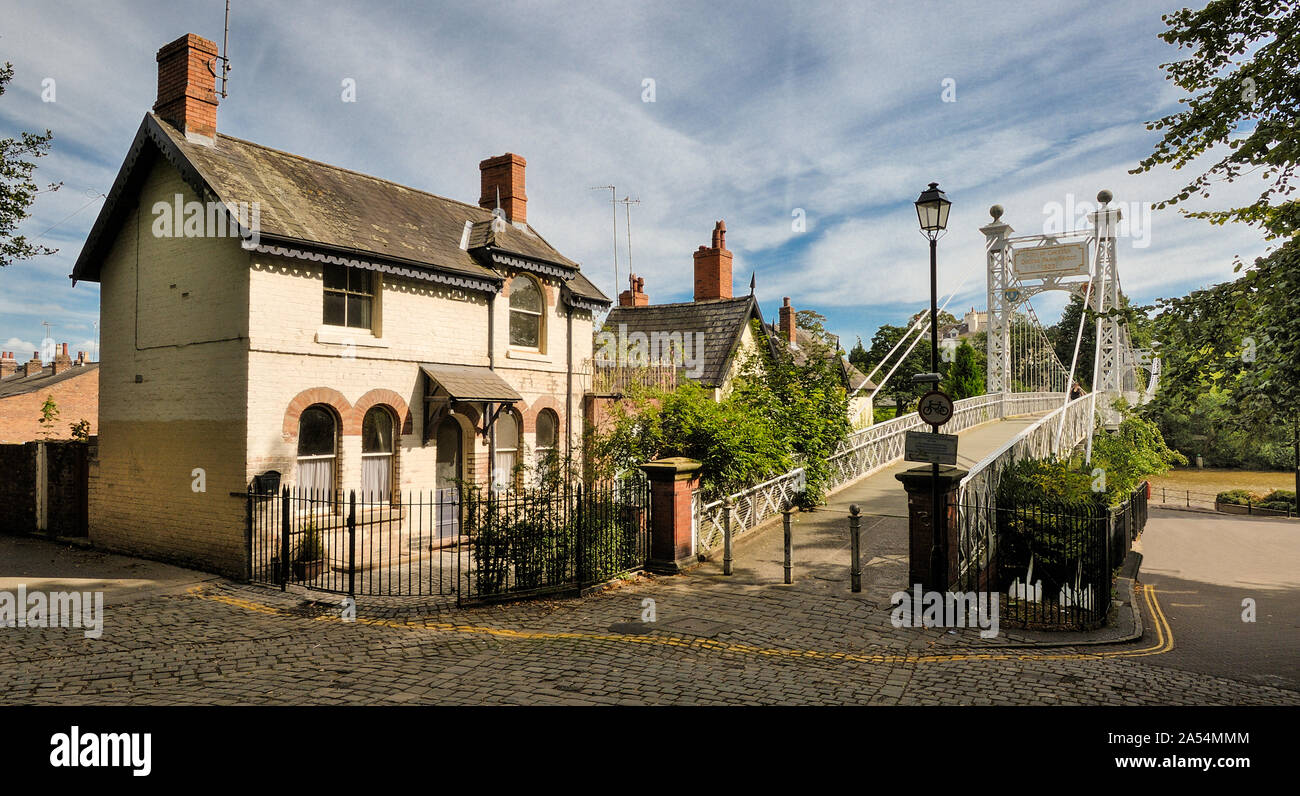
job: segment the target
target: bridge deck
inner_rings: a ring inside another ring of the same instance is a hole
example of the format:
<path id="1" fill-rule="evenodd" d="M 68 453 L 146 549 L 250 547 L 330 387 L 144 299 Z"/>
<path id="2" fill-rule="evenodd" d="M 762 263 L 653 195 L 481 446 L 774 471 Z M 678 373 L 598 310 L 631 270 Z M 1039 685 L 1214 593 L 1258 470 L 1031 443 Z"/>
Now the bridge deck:
<path id="1" fill-rule="evenodd" d="M 849 547 L 847 519 L 850 504 L 857 504 L 862 511 L 864 590 L 873 598 L 888 600 L 888 594 L 904 587 L 907 575 L 907 520 L 906 493 L 894 474 L 918 465 L 900 461 L 874 474 L 857 480 L 830 495 L 826 504 L 813 512 L 796 513 L 793 518 L 793 574 L 796 584 L 819 580 L 824 585 L 849 578 Z M 737 539 L 734 550 L 733 575 L 729 580 L 737 586 L 781 584 L 783 577 L 783 544 L 782 517 L 778 514 Z M 967 469 L 1039 419 L 1043 414 L 1023 415 L 978 426 L 959 434 L 958 466 Z M 701 576 L 721 575 L 721 548 L 713 552 L 710 560 L 695 571 Z"/>

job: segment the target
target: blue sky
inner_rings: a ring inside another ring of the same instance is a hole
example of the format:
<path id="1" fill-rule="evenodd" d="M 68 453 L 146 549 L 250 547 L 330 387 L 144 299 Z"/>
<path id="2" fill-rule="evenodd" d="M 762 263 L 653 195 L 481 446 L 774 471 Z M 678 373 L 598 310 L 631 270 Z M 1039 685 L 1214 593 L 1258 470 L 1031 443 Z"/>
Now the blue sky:
<path id="1" fill-rule="evenodd" d="M 1044 232 L 1054 208 L 1090 201 L 1104 187 L 1124 204 L 1159 202 L 1184 184 L 1190 173 L 1126 174 L 1158 140 L 1142 123 L 1177 109 L 1180 94 L 1157 67 L 1179 53 L 1158 39 L 1162 14 L 1182 4 L 1154 2 L 1035 3 L 1033 9 L 933 0 L 890 3 L 254 3 L 232 0 L 230 96 L 219 106 L 219 131 L 468 202 L 478 199 L 478 160 L 510 150 L 528 159 L 529 222 L 613 296 L 610 193 L 589 187 L 612 184 L 632 199 L 632 262 L 654 303 L 690 299 L 692 250 L 708 241 L 715 220 L 726 219 L 738 294 L 755 271 L 763 312 L 774 320 L 783 296 L 826 315 L 847 346 L 885 323 L 899 323 L 928 302 L 928 251 L 911 204 L 929 181 L 938 181 L 954 203 L 948 234 L 940 244 L 940 292 L 959 291 L 949 310 L 984 306 L 983 226 L 989 205 L 1000 202 L 1017 234 Z M 140 121 L 156 99 L 156 49 L 188 31 L 221 41 L 223 2 L 19 3 L 6 0 L 0 23 L 0 60 L 12 61 L 16 75 L 0 102 L 0 136 L 48 128 L 55 132 L 54 153 L 40 162 L 39 183 L 64 182 L 60 191 L 42 195 L 22 231 L 60 253 L 0 269 L 0 341 L 24 360 L 41 341 L 43 320 L 74 350 L 92 350 L 98 287 L 66 278 Z M 1257 232 L 1216 226 L 1157 210 L 1119 249 L 1122 285 L 1139 303 L 1231 278 L 1234 254 L 1253 259 L 1266 249 Z M 1257 185 L 1224 185 L 1205 207 L 1258 195 Z M 1035 300 L 1045 324 L 1060 316 L 1064 293 Z M 627 275 L 626 232 L 619 209 L 620 290 Z M 356 103 L 341 101 L 343 80 L 356 80 Z M 55 102 L 41 101 L 44 79 L 54 78 Z M 801 209 L 806 229 L 794 231 L 793 215 Z M 645 80 L 654 80 L 654 102 L 646 102 Z"/>

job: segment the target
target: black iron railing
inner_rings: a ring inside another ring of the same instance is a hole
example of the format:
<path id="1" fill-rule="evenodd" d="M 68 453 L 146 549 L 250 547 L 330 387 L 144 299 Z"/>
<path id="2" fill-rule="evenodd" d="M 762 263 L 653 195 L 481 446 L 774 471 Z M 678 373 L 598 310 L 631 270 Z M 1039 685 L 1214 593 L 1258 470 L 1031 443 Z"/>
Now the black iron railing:
<path id="1" fill-rule="evenodd" d="M 506 599 L 585 588 L 643 568 L 649 549 L 648 486 L 643 477 L 585 486 L 578 484 L 555 490 L 513 490 L 501 493 L 486 492 L 471 495 L 466 499 L 463 523 L 469 554 L 462 559 L 465 565 L 463 600 L 477 601 Z"/>
<path id="2" fill-rule="evenodd" d="M 456 488 L 412 493 L 399 497 L 299 490 L 291 487 L 269 492 L 250 489 L 247 496 L 248 580 L 286 589 L 291 584 L 322 592 L 375 596 L 454 596 L 458 602 L 507 599 L 584 588 L 642 568 L 649 551 L 648 485 L 643 477 L 608 483 L 499 491 Z"/>
<path id="3" fill-rule="evenodd" d="M 961 550 L 956 590 L 998 591 L 1002 621 L 1050 629 L 1089 629 L 1104 624 L 1111 608 L 1114 577 L 1147 521 L 1147 490 L 1145 482 L 1114 507 L 1091 503 L 999 501 L 996 505 L 962 505 L 959 515 L 964 521 L 993 531 L 985 544 L 977 547 L 979 560 L 966 560 L 967 550 Z"/>

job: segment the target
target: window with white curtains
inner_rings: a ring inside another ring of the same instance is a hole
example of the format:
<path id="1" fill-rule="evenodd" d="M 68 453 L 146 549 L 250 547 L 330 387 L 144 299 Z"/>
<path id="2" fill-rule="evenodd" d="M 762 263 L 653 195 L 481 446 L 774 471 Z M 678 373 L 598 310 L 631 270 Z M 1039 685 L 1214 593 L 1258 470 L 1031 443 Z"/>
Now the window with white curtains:
<path id="1" fill-rule="evenodd" d="M 394 416 L 387 408 L 376 406 L 367 411 L 363 418 L 362 433 L 362 500 L 370 502 L 388 502 L 392 497 L 394 466 Z"/>
<path id="2" fill-rule="evenodd" d="M 497 418 L 494 424 L 495 440 L 495 459 L 492 478 L 492 485 L 495 490 L 504 490 L 513 487 L 515 479 L 515 468 L 518 462 L 520 432 L 518 420 L 515 415 L 508 410 L 502 412 Z"/>
<path id="3" fill-rule="evenodd" d="M 321 406 L 312 406 L 304 410 L 299 420 L 298 451 L 297 459 L 298 473 L 297 484 L 300 491 L 320 499 L 331 499 L 335 485 L 335 468 L 337 449 L 337 425 L 333 412 Z"/>
<path id="4" fill-rule="evenodd" d="M 536 472 L 536 479 L 539 483 L 550 475 L 549 468 L 554 464 L 553 459 L 556 447 L 558 435 L 558 416 L 551 409 L 545 409 L 539 413 L 536 425 L 535 462 Z"/>

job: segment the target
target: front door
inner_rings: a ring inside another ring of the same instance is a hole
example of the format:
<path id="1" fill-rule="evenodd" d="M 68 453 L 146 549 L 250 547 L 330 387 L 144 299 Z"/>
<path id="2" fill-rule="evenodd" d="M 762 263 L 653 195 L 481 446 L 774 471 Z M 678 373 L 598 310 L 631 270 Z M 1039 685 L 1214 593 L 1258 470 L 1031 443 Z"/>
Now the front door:
<path id="1" fill-rule="evenodd" d="M 436 436 L 436 459 L 435 480 L 439 542 L 454 541 L 459 533 L 459 487 L 463 477 L 463 435 L 459 422 L 452 417 L 445 417 L 439 425 Z"/>

